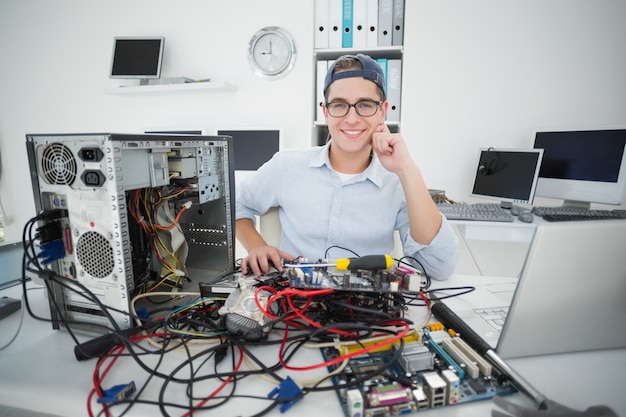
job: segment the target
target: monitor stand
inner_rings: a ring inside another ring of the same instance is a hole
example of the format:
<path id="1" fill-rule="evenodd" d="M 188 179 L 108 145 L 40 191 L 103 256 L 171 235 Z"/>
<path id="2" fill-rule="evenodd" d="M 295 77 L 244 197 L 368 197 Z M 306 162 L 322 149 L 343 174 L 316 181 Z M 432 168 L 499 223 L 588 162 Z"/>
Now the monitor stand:
<path id="1" fill-rule="evenodd" d="M 571 200 L 564 200 L 562 204 L 562 207 L 567 207 L 583 209 L 589 210 L 590 208 L 590 202 Z"/>

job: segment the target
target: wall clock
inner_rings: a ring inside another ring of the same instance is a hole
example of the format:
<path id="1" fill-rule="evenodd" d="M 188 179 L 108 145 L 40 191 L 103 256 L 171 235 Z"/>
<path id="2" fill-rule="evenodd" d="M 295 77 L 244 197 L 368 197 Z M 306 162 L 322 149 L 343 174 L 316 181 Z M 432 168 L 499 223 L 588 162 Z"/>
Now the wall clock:
<path id="1" fill-rule="evenodd" d="M 296 51 L 294 39 L 290 33 L 282 28 L 274 26 L 270 26 L 261 29 L 254 34 L 250 40 L 248 48 L 248 58 L 251 66 L 256 75 L 262 78 L 274 80 L 281 78 L 288 74 L 292 69 L 294 65 L 296 57 Z"/>

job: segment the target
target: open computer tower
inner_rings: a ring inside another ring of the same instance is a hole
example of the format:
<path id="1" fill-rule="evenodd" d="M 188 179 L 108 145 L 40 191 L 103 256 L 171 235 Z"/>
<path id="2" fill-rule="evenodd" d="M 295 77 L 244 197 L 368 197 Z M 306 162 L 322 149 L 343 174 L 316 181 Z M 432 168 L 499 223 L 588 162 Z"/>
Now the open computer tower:
<path id="1" fill-rule="evenodd" d="M 138 135 L 107 134 L 47 134 L 27 135 L 26 142 L 36 208 L 38 213 L 59 209 L 61 216 L 51 224 L 40 224 L 39 235 L 45 235 L 47 246 L 54 239 L 57 254 L 47 267 L 57 275 L 82 284 L 105 305 L 114 308 L 109 311 L 120 328 L 132 327 L 130 299 L 138 294 L 153 290 L 198 292 L 200 284 L 232 271 L 234 265 L 234 190 L 232 138 L 227 136 Z M 105 331 L 111 324 L 97 303 L 90 302 L 78 292 L 53 281 L 49 296 L 54 329 L 66 326 L 89 331 Z"/>

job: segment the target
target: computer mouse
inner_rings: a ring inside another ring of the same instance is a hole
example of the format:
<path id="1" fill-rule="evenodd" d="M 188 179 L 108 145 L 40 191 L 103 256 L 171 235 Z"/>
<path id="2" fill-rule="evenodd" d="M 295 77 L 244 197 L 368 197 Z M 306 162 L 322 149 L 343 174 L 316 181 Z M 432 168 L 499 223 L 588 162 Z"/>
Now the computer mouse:
<path id="1" fill-rule="evenodd" d="M 530 212 L 519 213 L 518 218 L 519 220 L 526 223 L 532 223 L 534 220 L 534 215 Z"/>

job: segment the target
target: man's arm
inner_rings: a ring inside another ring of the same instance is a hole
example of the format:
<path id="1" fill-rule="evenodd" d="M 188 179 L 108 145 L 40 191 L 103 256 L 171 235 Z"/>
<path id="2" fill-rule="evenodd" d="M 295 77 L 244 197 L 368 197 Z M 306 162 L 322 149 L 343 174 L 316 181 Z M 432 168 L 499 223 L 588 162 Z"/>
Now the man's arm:
<path id="1" fill-rule="evenodd" d="M 427 187 L 424 182 L 420 171 L 413 161 L 404 140 L 400 134 L 392 134 L 386 125 L 382 124 L 378 132 L 373 135 L 372 146 L 383 166 L 389 171 L 393 172 L 398 176 L 404 191 L 409 217 L 411 235 L 416 242 L 428 246 L 440 230 L 442 221 L 441 216 L 431 197 Z"/>
<path id="2" fill-rule="evenodd" d="M 268 245 L 263 238 L 258 232 L 252 220 L 247 218 L 236 219 L 236 237 L 249 254 L 243 259 L 241 267 L 242 273 L 247 274 L 249 268 L 256 277 L 268 272 L 271 264 L 277 269 L 282 272 L 282 259 L 294 259 L 294 257 L 282 251 L 275 247 Z"/>

